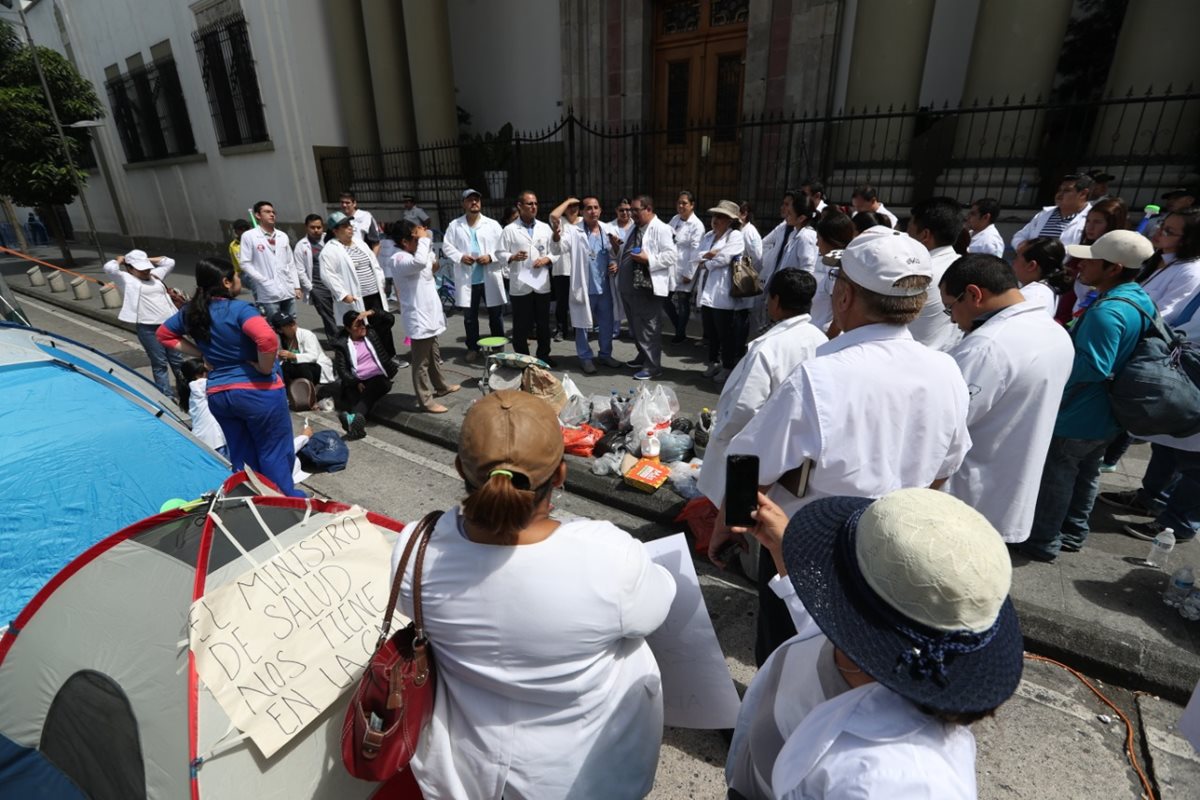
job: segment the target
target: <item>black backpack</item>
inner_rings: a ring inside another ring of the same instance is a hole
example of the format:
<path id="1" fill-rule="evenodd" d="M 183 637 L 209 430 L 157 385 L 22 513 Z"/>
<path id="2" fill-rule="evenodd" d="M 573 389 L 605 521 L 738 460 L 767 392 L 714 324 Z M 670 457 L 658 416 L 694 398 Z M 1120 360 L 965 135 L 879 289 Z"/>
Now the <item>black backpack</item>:
<path id="1" fill-rule="evenodd" d="M 1149 324 L 1141 336 L 1129 361 L 1109 379 L 1109 399 L 1114 416 L 1124 429 L 1136 436 L 1166 435 L 1176 437 L 1186 437 L 1200 432 L 1200 349 L 1180 332 L 1172 330 L 1157 313 L 1152 318 L 1136 303 L 1124 297 L 1110 297 L 1101 302 L 1112 300 L 1124 302 L 1134 307 Z"/>

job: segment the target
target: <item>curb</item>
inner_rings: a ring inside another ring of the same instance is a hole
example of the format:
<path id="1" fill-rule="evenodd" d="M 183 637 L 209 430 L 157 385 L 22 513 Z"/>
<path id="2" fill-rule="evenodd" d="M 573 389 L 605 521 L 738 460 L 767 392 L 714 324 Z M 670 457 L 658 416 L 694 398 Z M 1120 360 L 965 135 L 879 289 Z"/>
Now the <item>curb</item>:
<path id="1" fill-rule="evenodd" d="M 137 329 L 135 324 L 119 320 L 113 310 L 98 309 L 84 304 L 89 301 L 81 301 L 68 297 L 69 293 L 62 293 L 64 297 L 59 297 L 54 293 L 37 291 L 27 286 L 15 286 L 10 283 L 10 287 L 15 293 L 53 305 L 99 322 L 118 327 L 135 334 Z"/>

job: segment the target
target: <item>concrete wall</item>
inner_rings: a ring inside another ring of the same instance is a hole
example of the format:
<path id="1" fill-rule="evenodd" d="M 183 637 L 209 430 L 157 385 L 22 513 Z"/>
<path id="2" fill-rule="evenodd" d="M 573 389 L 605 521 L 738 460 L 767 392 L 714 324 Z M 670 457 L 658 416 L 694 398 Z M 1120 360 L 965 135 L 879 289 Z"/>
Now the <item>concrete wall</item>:
<path id="1" fill-rule="evenodd" d="M 559 3 L 542 0 L 447 0 L 457 104 L 472 115 L 471 131 L 476 133 L 493 132 L 509 121 L 520 132 L 545 127 L 557 121 L 565 111 L 562 105 L 563 64 L 560 37 L 569 37 L 573 32 L 560 28 Z M 414 100 L 419 110 L 421 86 L 414 86 Z"/>
<path id="2" fill-rule="evenodd" d="M 245 209 L 261 198 L 274 201 L 282 221 L 300 221 L 308 212 L 322 209 L 312 145 L 347 145 L 345 130 L 336 105 L 333 78 L 338 74 L 336 58 L 327 45 L 325 4 L 319 0 L 267 0 L 244 4 L 271 143 L 242 148 L 245 152 L 220 152 L 191 34 L 198 26 L 186 0 L 107 0 L 103 3 L 60 3 L 66 32 L 82 75 L 93 83 L 107 113 L 112 113 L 104 86 L 104 68 L 115 63 L 126 73 L 126 59 L 139 54 L 150 62 L 150 46 L 169 40 L 199 154 L 171 161 L 128 165 L 111 115 L 94 134 L 114 176 L 112 194 L 95 171 L 86 194 L 99 230 L 110 234 L 120 230 L 111 194 L 122 207 L 129 232 L 133 237 L 199 242 L 220 241 L 226 236 L 219 222 L 245 215 Z M 64 50 L 50 0 L 44 0 L 28 8 L 29 23 L 37 43 L 59 51 Z M 77 203 L 69 209 L 77 232 L 85 229 L 83 215 Z"/>

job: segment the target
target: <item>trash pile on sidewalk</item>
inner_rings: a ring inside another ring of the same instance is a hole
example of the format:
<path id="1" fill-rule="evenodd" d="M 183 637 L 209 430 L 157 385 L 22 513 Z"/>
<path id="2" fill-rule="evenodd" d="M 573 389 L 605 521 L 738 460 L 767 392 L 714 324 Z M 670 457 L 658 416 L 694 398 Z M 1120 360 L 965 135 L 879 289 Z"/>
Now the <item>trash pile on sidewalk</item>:
<path id="1" fill-rule="evenodd" d="M 566 453 L 593 458 L 591 470 L 595 475 L 619 475 L 627 484 L 646 492 L 653 492 L 668 482 L 675 491 L 687 500 L 700 495 L 697 484 L 704 444 L 711 426 L 711 414 L 702 414 L 698 421 L 681 415 L 677 396 L 671 387 L 661 384 L 648 384 L 630 389 L 627 395 L 621 395 L 615 387 L 606 395 L 585 396 L 568 374 L 564 374 L 561 382 L 567 401 L 559 411 Z"/>

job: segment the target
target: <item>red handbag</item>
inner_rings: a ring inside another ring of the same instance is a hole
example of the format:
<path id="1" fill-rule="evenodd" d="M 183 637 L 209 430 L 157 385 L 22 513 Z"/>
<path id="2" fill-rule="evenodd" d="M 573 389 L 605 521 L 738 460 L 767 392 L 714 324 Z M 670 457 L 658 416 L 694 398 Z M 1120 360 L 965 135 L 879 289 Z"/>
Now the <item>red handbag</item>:
<path id="1" fill-rule="evenodd" d="M 424 516 L 408 540 L 393 581 L 380 636 L 375 651 L 351 699 L 342 730 L 342 755 L 346 770 L 356 778 L 374 781 L 387 781 L 405 769 L 413 756 L 422 730 L 431 716 L 435 697 L 436 675 L 433 653 L 423 626 L 421 595 L 423 561 L 429 538 L 442 512 L 436 511 Z M 413 578 L 413 620 L 403 629 L 388 637 L 393 614 L 407 566 L 415 545 L 417 549 Z"/>

